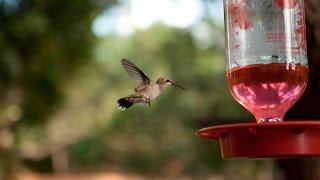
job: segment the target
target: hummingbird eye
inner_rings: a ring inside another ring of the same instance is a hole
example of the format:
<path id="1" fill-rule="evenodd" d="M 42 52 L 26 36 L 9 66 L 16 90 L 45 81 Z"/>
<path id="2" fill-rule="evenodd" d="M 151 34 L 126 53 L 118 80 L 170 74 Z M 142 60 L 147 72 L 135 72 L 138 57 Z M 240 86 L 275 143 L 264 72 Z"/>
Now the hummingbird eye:
<path id="1" fill-rule="evenodd" d="M 168 80 L 167 78 L 166 82 L 170 82 L 169 78 Z"/>

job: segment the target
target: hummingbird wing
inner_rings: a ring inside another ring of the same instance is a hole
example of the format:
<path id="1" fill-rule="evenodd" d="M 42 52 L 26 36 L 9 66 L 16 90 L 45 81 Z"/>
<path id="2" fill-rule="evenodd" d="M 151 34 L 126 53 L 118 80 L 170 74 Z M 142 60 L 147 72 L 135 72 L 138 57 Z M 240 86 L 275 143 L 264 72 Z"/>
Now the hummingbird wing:
<path id="1" fill-rule="evenodd" d="M 141 70 L 133 63 L 130 61 L 126 59 L 122 59 L 122 61 L 121 62 L 123 67 L 126 71 L 132 80 L 134 81 L 135 85 L 135 91 L 138 91 L 144 88 L 148 85 L 150 84 L 150 78 Z"/>

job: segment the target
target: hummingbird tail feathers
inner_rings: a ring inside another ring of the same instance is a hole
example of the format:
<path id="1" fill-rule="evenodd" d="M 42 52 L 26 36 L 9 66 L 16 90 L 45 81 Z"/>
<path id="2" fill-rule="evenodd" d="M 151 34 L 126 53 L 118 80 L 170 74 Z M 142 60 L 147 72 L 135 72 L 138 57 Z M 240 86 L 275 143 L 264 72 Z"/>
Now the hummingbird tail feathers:
<path id="1" fill-rule="evenodd" d="M 131 107 L 132 105 L 133 107 L 134 102 L 130 101 L 130 98 L 129 100 L 126 96 L 126 98 L 122 98 L 117 101 L 119 109 L 121 110 L 125 110 Z"/>
<path id="2" fill-rule="evenodd" d="M 135 104 L 138 103 L 142 103 L 146 105 L 150 106 L 150 99 L 145 96 L 144 95 L 139 93 L 134 93 L 136 94 L 133 94 L 129 96 L 122 98 L 117 101 L 118 103 L 119 109 L 121 110 L 125 110 L 129 108 Z"/>

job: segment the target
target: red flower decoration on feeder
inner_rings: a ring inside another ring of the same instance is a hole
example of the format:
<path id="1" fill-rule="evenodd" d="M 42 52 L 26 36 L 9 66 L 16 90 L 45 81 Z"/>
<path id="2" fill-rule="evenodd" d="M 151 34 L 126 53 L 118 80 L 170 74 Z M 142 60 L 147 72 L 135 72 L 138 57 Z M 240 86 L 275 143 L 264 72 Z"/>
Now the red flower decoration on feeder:
<path id="1" fill-rule="evenodd" d="M 246 6 L 244 1 L 240 0 L 241 1 L 237 1 L 229 6 L 229 13 L 235 15 L 236 15 L 237 18 L 233 20 L 233 23 L 241 29 L 243 29 L 245 30 L 251 27 L 252 25 L 251 21 L 253 14 L 247 6 Z"/>
<path id="2" fill-rule="evenodd" d="M 287 8 L 290 9 L 295 7 L 297 3 L 297 0 L 275 0 L 275 3 L 279 6 L 283 8 Z"/>

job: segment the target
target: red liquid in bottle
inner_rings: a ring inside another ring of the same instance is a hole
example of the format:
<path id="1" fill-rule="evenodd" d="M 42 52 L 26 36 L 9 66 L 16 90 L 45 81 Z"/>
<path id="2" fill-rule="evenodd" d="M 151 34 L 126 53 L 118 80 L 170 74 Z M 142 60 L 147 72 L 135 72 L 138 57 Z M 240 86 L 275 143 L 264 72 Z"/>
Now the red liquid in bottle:
<path id="1" fill-rule="evenodd" d="M 258 122 L 282 121 L 283 117 L 286 112 L 300 97 L 306 87 L 308 76 L 308 68 L 300 65 L 286 64 L 260 64 L 256 65 L 251 65 L 239 68 L 234 68 L 228 71 L 227 74 L 228 84 L 231 92 L 235 99 L 254 115 Z"/>

